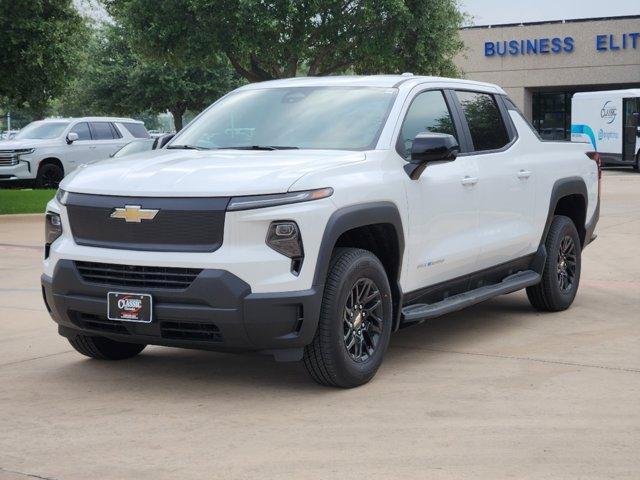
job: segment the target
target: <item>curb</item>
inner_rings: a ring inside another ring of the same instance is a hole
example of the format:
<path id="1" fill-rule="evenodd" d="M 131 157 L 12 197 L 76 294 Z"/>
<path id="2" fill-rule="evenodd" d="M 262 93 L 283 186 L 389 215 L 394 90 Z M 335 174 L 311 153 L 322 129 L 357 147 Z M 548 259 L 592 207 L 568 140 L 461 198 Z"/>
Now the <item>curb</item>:
<path id="1" fill-rule="evenodd" d="M 0 215 L 0 223 L 7 223 L 11 222 L 22 223 L 26 223 L 44 219 L 44 213 L 37 213 L 33 214 L 8 214 Z"/>

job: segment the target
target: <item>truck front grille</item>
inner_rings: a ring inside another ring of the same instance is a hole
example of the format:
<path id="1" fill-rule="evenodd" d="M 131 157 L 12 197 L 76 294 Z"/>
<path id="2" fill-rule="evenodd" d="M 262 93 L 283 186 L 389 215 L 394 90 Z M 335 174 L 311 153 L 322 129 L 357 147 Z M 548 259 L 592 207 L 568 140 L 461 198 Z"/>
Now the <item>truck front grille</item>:
<path id="1" fill-rule="evenodd" d="M 16 155 L 12 152 L 4 151 L 0 151 L 0 166 L 13 166 L 18 164 L 18 159 Z"/>
<path id="2" fill-rule="evenodd" d="M 66 203 L 72 234 L 76 243 L 80 245 L 106 248 L 145 251 L 188 252 L 213 252 L 222 246 L 226 207 L 229 201 L 228 197 L 193 198 L 127 197 L 70 193 Z M 130 211 L 148 213 L 156 213 L 146 217 L 124 218 L 126 212 Z"/>
<path id="3" fill-rule="evenodd" d="M 181 289 L 187 289 L 203 269 L 183 268 L 138 266 L 75 261 L 75 266 L 85 282 L 109 286 L 144 288 Z"/>

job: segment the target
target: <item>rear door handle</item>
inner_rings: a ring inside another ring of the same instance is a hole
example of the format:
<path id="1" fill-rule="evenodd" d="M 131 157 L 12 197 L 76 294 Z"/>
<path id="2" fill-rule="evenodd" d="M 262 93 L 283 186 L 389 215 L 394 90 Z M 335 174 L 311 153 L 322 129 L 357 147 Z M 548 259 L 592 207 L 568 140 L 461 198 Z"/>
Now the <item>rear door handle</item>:
<path id="1" fill-rule="evenodd" d="M 533 172 L 522 169 L 518 172 L 517 177 L 520 179 L 528 179 L 531 175 L 532 173 Z"/>
<path id="2" fill-rule="evenodd" d="M 468 186 L 472 186 L 476 184 L 478 181 L 478 177 L 465 176 L 461 181 L 462 185 Z"/>

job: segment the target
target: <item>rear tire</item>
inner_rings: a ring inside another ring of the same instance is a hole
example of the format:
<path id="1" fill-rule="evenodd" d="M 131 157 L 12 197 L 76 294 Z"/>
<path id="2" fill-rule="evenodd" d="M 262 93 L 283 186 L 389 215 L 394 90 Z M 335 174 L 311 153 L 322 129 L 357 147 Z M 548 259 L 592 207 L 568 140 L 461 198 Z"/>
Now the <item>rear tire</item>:
<path id="1" fill-rule="evenodd" d="M 567 309 L 573 302 L 578 290 L 581 270 L 581 243 L 575 226 L 572 220 L 565 216 L 555 216 L 550 227 L 545 243 L 547 255 L 541 282 L 526 289 L 528 299 L 534 308 L 541 311 L 561 311 Z"/>
<path id="2" fill-rule="evenodd" d="M 139 344 L 120 342 L 103 337 L 94 336 L 78 335 L 77 337 L 67 339 L 74 349 L 85 356 L 102 360 L 121 360 L 131 358 L 139 354 L 147 345 Z"/>
<path id="3" fill-rule="evenodd" d="M 35 183 L 36 188 L 49 188 L 53 189 L 58 187 L 64 176 L 64 173 L 62 169 L 58 164 L 48 163 L 39 167 Z"/>
<path id="4" fill-rule="evenodd" d="M 381 364 L 389 342 L 392 325 L 392 303 L 389 282 L 385 271 L 379 259 L 369 251 L 353 248 L 339 248 L 333 253 L 325 286 L 318 327 L 313 342 L 304 349 L 304 364 L 311 377 L 321 385 L 350 388 L 362 385 L 372 379 Z"/>
<path id="5" fill-rule="evenodd" d="M 640 171 L 640 151 L 639 151 L 636 156 L 635 163 L 634 162 L 633 168 L 636 172 Z"/>

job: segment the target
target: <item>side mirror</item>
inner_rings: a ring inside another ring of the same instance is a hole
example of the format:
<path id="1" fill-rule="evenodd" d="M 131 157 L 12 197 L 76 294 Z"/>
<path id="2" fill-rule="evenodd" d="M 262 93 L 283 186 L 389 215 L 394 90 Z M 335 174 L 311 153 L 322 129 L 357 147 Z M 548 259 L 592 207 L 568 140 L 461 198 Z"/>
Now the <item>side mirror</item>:
<path id="1" fill-rule="evenodd" d="M 176 135 L 174 134 L 169 134 L 162 137 L 161 138 L 159 143 L 156 148 L 162 148 Z"/>
<path id="2" fill-rule="evenodd" d="M 418 179 L 428 163 L 436 162 L 451 161 L 455 160 L 459 152 L 459 144 L 453 135 L 437 133 L 419 133 L 415 138 L 412 145 L 410 163 L 405 168 L 411 179 Z"/>
<path id="3" fill-rule="evenodd" d="M 73 132 L 69 132 L 67 135 L 66 140 L 67 144 L 71 144 L 77 140 L 79 139 L 79 137 L 77 133 Z"/>

